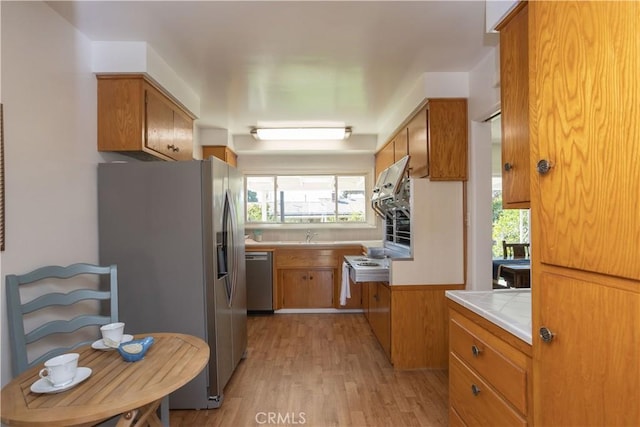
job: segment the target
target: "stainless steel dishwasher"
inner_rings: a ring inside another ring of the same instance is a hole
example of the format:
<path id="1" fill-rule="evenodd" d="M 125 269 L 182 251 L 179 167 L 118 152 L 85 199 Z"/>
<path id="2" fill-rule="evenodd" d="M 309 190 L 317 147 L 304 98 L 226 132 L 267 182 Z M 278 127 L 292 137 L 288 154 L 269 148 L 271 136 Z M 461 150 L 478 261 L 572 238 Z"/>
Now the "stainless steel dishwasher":
<path id="1" fill-rule="evenodd" d="M 246 280 L 247 310 L 248 314 L 273 313 L 273 284 L 272 261 L 272 252 L 264 251 L 257 252 L 251 251 L 247 251 L 245 256 L 246 262 Z"/>

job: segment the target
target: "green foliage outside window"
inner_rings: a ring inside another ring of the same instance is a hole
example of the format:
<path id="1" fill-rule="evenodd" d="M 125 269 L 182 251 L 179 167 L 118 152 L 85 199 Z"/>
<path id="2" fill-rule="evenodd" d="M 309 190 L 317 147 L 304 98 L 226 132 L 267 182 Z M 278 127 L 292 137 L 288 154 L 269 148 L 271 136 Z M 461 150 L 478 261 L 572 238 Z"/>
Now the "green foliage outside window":
<path id="1" fill-rule="evenodd" d="M 529 231 L 530 227 L 528 210 L 510 209 L 502 209 L 502 196 L 501 191 L 493 191 L 492 208 L 493 206 L 493 224 L 492 235 L 493 243 L 492 252 L 494 258 L 503 258 L 503 252 L 502 241 L 512 242 L 529 242 Z"/>

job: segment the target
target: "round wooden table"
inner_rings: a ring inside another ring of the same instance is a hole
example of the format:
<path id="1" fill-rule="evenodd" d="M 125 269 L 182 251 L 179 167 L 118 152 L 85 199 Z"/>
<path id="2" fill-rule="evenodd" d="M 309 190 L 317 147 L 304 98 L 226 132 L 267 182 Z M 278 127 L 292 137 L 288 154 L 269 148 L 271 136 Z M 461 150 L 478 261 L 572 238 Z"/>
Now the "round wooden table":
<path id="1" fill-rule="evenodd" d="M 92 425 L 121 414 L 118 426 L 147 425 L 161 425 L 156 413 L 162 399 L 191 380 L 200 373 L 209 360 L 210 350 L 206 342 L 194 336 L 172 333 L 154 333 L 135 337 L 153 336 L 155 341 L 142 360 L 135 362 L 125 362 L 116 350 L 108 351 L 93 350 L 89 345 L 76 350 L 80 355 L 78 366 L 92 368 L 90 377 L 76 386 L 63 392 L 54 394 L 37 394 L 30 391 L 31 385 L 39 379 L 38 372 L 44 366 L 35 366 L 15 378 L 1 390 L 1 422 L 13 426 L 65 426 Z"/>

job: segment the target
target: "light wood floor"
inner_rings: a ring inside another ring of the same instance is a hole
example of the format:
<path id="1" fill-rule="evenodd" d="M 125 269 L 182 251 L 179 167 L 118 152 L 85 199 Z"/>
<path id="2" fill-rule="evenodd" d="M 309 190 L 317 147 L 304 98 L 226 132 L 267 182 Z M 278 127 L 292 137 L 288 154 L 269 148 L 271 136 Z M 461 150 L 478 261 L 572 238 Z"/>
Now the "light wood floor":
<path id="1" fill-rule="evenodd" d="M 170 422 L 172 427 L 195 426 L 231 426 L 235 427 L 269 425 L 342 426 L 443 426 L 447 425 L 448 383 L 447 372 L 438 370 L 395 371 L 386 358 L 362 314 L 277 314 L 279 315 L 248 317 L 248 356 L 241 362 L 224 392 L 224 400 L 221 408 L 212 410 L 171 410 Z"/>

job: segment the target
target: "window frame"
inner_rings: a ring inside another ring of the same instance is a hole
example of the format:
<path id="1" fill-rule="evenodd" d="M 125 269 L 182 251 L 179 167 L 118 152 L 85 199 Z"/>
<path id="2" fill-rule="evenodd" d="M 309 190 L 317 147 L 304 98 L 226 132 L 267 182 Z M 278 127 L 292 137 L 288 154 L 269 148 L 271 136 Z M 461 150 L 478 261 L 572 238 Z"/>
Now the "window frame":
<path id="1" fill-rule="evenodd" d="M 245 194 L 244 213 L 245 226 L 248 228 L 267 228 L 271 227 L 302 228 L 314 227 L 335 228 L 350 227 L 348 228 L 368 227 L 372 226 L 371 220 L 372 212 L 367 201 L 369 189 L 369 174 L 364 172 L 357 172 L 331 173 L 321 172 L 299 173 L 292 172 L 290 173 L 250 173 L 244 175 Z M 278 221 L 249 221 L 248 216 L 248 209 L 249 205 L 248 196 L 248 180 L 253 177 L 273 178 L 274 209 L 277 213 L 279 203 L 278 190 L 278 177 L 314 177 L 319 176 L 333 177 L 334 189 L 336 195 L 334 203 L 334 213 L 335 221 L 331 222 L 284 222 L 280 221 L 281 215 L 276 217 Z M 365 201 L 362 221 L 337 221 L 340 215 L 339 211 L 338 182 L 340 177 L 361 177 L 364 181 L 364 193 Z"/>

